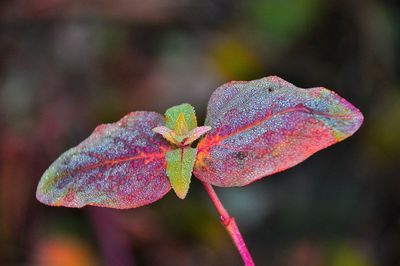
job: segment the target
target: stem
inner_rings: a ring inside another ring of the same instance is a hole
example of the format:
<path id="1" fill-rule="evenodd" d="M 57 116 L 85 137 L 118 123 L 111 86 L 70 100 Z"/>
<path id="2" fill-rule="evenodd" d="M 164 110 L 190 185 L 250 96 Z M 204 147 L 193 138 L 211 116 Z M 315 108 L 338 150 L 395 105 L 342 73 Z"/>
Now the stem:
<path id="1" fill-rule="evenodd" d="M 255 265 L 252 258 L 250 253 L 247 248 L 243 238 L 238 228 L 234 218 L 228 214 L 222 203 L 219 199 L 215 191 L 211 185 L 202 181 L 203 186 L 204 186 L 220 216 L 221 221 L 225 228 L 228 232 L 235 245 L 241 256 L 245 266 L 253 266 Z"/>

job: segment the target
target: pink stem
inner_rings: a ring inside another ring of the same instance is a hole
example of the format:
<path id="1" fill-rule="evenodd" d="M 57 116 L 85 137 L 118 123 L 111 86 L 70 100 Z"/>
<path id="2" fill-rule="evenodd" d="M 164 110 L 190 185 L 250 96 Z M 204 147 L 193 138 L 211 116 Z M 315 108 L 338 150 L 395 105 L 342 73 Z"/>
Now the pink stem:
<path id="1" fill-rule="evenodd" d="M 220 215 L 221 222 L 225 227 L 234 243 L 242 258 L 245 265 L 247 266 L 251 266 L 255 265 L 252 258 L 250 253 L 247 248 L 243 238 L 238 228 L 234 218 L 230 216 L 219 199 L 215 191 L 211 185 L 207 183 L 202 182 L 214 205 Z"/>

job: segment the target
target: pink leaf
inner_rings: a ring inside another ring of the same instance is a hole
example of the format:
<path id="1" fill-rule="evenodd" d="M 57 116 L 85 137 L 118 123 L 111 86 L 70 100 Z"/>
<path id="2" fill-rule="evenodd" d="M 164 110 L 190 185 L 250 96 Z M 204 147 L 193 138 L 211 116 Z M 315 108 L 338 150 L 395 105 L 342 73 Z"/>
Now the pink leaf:
<path id="1" fill-rule="evenodd" d="M 205 124 L 213 128 L 198 145 L 198 153 L 194 173 L 196 177 L 205 182 L 219 186 L 243 186 L 269 175 L 285 170 L 301 162 L 316 152 L 350 136 L 362 125 L 363 117 L 358 109 L 332 91 L 321 87 L 308 89 L 301 89 L 275 76 L 271 76 L 257 80 L 246 82 L 231 82 L 223 85 L 214 92 L 209 102 L 207 116 Z"/>
<path id="2" fill-rule="evenodd" d="M 183 144 L 185 145 L 189 145 L 196 140 L 206 133 L 211 130 L 211 127 L 207 126 L 200 126 L 202 127 L 197 127 L 193 129 L 187 134 L 189 137 L 185 139 Z"/>
<path id="3" fill-rule="evenodd" d="M 127 115 L 116 123 L 98 126 L 90 136 L 80 144 L 64 153 L 49 167 L 42 177 L 37 189 L 37 199 L 45 204 L 70 207 L 81 207 L 87 205 L 116 208 L 120 209 L 133 208 L 149 204 L 162 198 L 171 188 L 166 172 L 165 154 L 170 148 L 169 144 L 160 135 L 153 133 L 152 128 L 166 124 L 162 115 L 151 112 L 134 112 Z"/>

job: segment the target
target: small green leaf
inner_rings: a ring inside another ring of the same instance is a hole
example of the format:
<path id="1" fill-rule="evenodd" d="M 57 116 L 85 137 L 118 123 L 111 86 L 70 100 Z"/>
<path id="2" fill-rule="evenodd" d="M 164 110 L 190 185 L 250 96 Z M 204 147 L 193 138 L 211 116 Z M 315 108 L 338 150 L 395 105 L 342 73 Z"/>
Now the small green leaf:
<path id="1" fill-rule="evenodd" d="M 185 147 L 166 152 L 167 170 L 167 175 L 169 178 L 172 187 L 176 194 L 179 198 L 184 199 L 189 189 L 192 172 L 196 158 L 197 148 Z"/>
<path id="2" fill-rule="evenodd" d="M 189 104 L 185 103 L 180 105 L 175 106 L 168 109 L 165 114 L 166 120 L 166 126 L 172 130 L 174 130 L 177 135 L 183 135 L 197 127 L 197 121 L 195 113 L 194 107 Z"/>

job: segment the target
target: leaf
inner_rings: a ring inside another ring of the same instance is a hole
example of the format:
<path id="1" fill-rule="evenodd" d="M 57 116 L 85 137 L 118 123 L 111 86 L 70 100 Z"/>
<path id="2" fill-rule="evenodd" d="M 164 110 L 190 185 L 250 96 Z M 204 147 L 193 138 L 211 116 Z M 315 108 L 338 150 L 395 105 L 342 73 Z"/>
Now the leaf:
<path id="1" fill-rule="evenodd" d="M 269 175 L 282 171 L 301 162 L 316 152 L 350 136 L 362 125 L 363 117 L 359 110 L 332 91 L 321 87 L 308 89 L 301 89 L 275 76 L 271 76 L 257 80 L 246 82 L 231 82 L 223 85 L 214 92 L 209 102 L 207 116 L 205 124 L 213 128 L 199 143 L 197 159 L 194 169 L 194 175 L 202 181 L 219 186 L 243 186 Z"/>
<path id="2" fill-rule="evenodd" d="M 152 131 L 161 135 L 167 140 L 171 143 L 176 145 L 180 145 L 182 143 L 180 143 L 181 141 L 177 138 L 180 137 L 176 135 L 175 131 L 174 131 L 167 127 L 163 126 L 160 126 L 153 128 Z"/>
<path id="3" fill-rule="evenodd" d="M 207 126 L 196 127 L 189 132 L 184 135 L 178 135 L 172 130 L 164 126 L 158 126 L 160 127 L 152 128 L 153 132 L 160 134 L 167 140 L 173 144 L 177 145 L 178 146 L 185 146 L 189 145 L 206 133 L 210 130 L 211 130 L 211 127 Z"/>
<path id="4" fill-rule="evenodd" d="M 206 126 L 197 127 L 197 121 L 195 113 L 194 107 L 189 104 L 182 104 L 180 105 L 174 106 L 168 109 L 165 114 L 166 120 L 166 126 L 161 126 L 153 128 L 153 132 L 160 134 L 166 139 L 173 144 L 179 146 L 185 146 L 189 145 L 193 142 L 199 138 L 211 129 L 210 127 Z"/>
<path id="5" fill-rule="evenodd" d="M 168 151 L 166 155 L 167 167 L 167 174 L 169 178 L 172 187 L 179 198 L 184 199 L 189 189 L 192 171 L 196 158 L 197 149 L 189 147 L 184 147 L 169 151 Z"/>
<path id="6" fill-rule="evenodd" d="M 139 207 L 161 199 L 171 188 L 166 173 L 165 153 L 171 149 L 167 141 L 152 131 L 154 127 L 164 125 L 164 118 L 159 114 L 151 112 L 134 112 L 127 115 L 118 122 L 98 126 L 90 136 L 80 144 L 64 153 L 51 165 L 43 175 L 39 183 L 36 196 L 39 201 L 49 205 L 72 207 L 81 207 L 89 205 L 122 209 Z"/>
<path id="7" fill-rule="evenodd" d="M 194 108 L 189 104 L 185 103 L 177 106 L 174 106 L 168 109 L 165 114 L 166 120 L 166 126 L 171 129 L 174 130 L 177 135 L 183 135 L 193 129 L 197 127 L 197 121 Z"/>
<path id="8" fill-rule="evenodd" d="M 211 127 L 207 126 L 200 126 L 202 127 L 197 127 L 193 129 L 189 132 L 184 140 L 184 145 L 189 145 L 196 140 L 206 133 L 211 130 Z"/>

